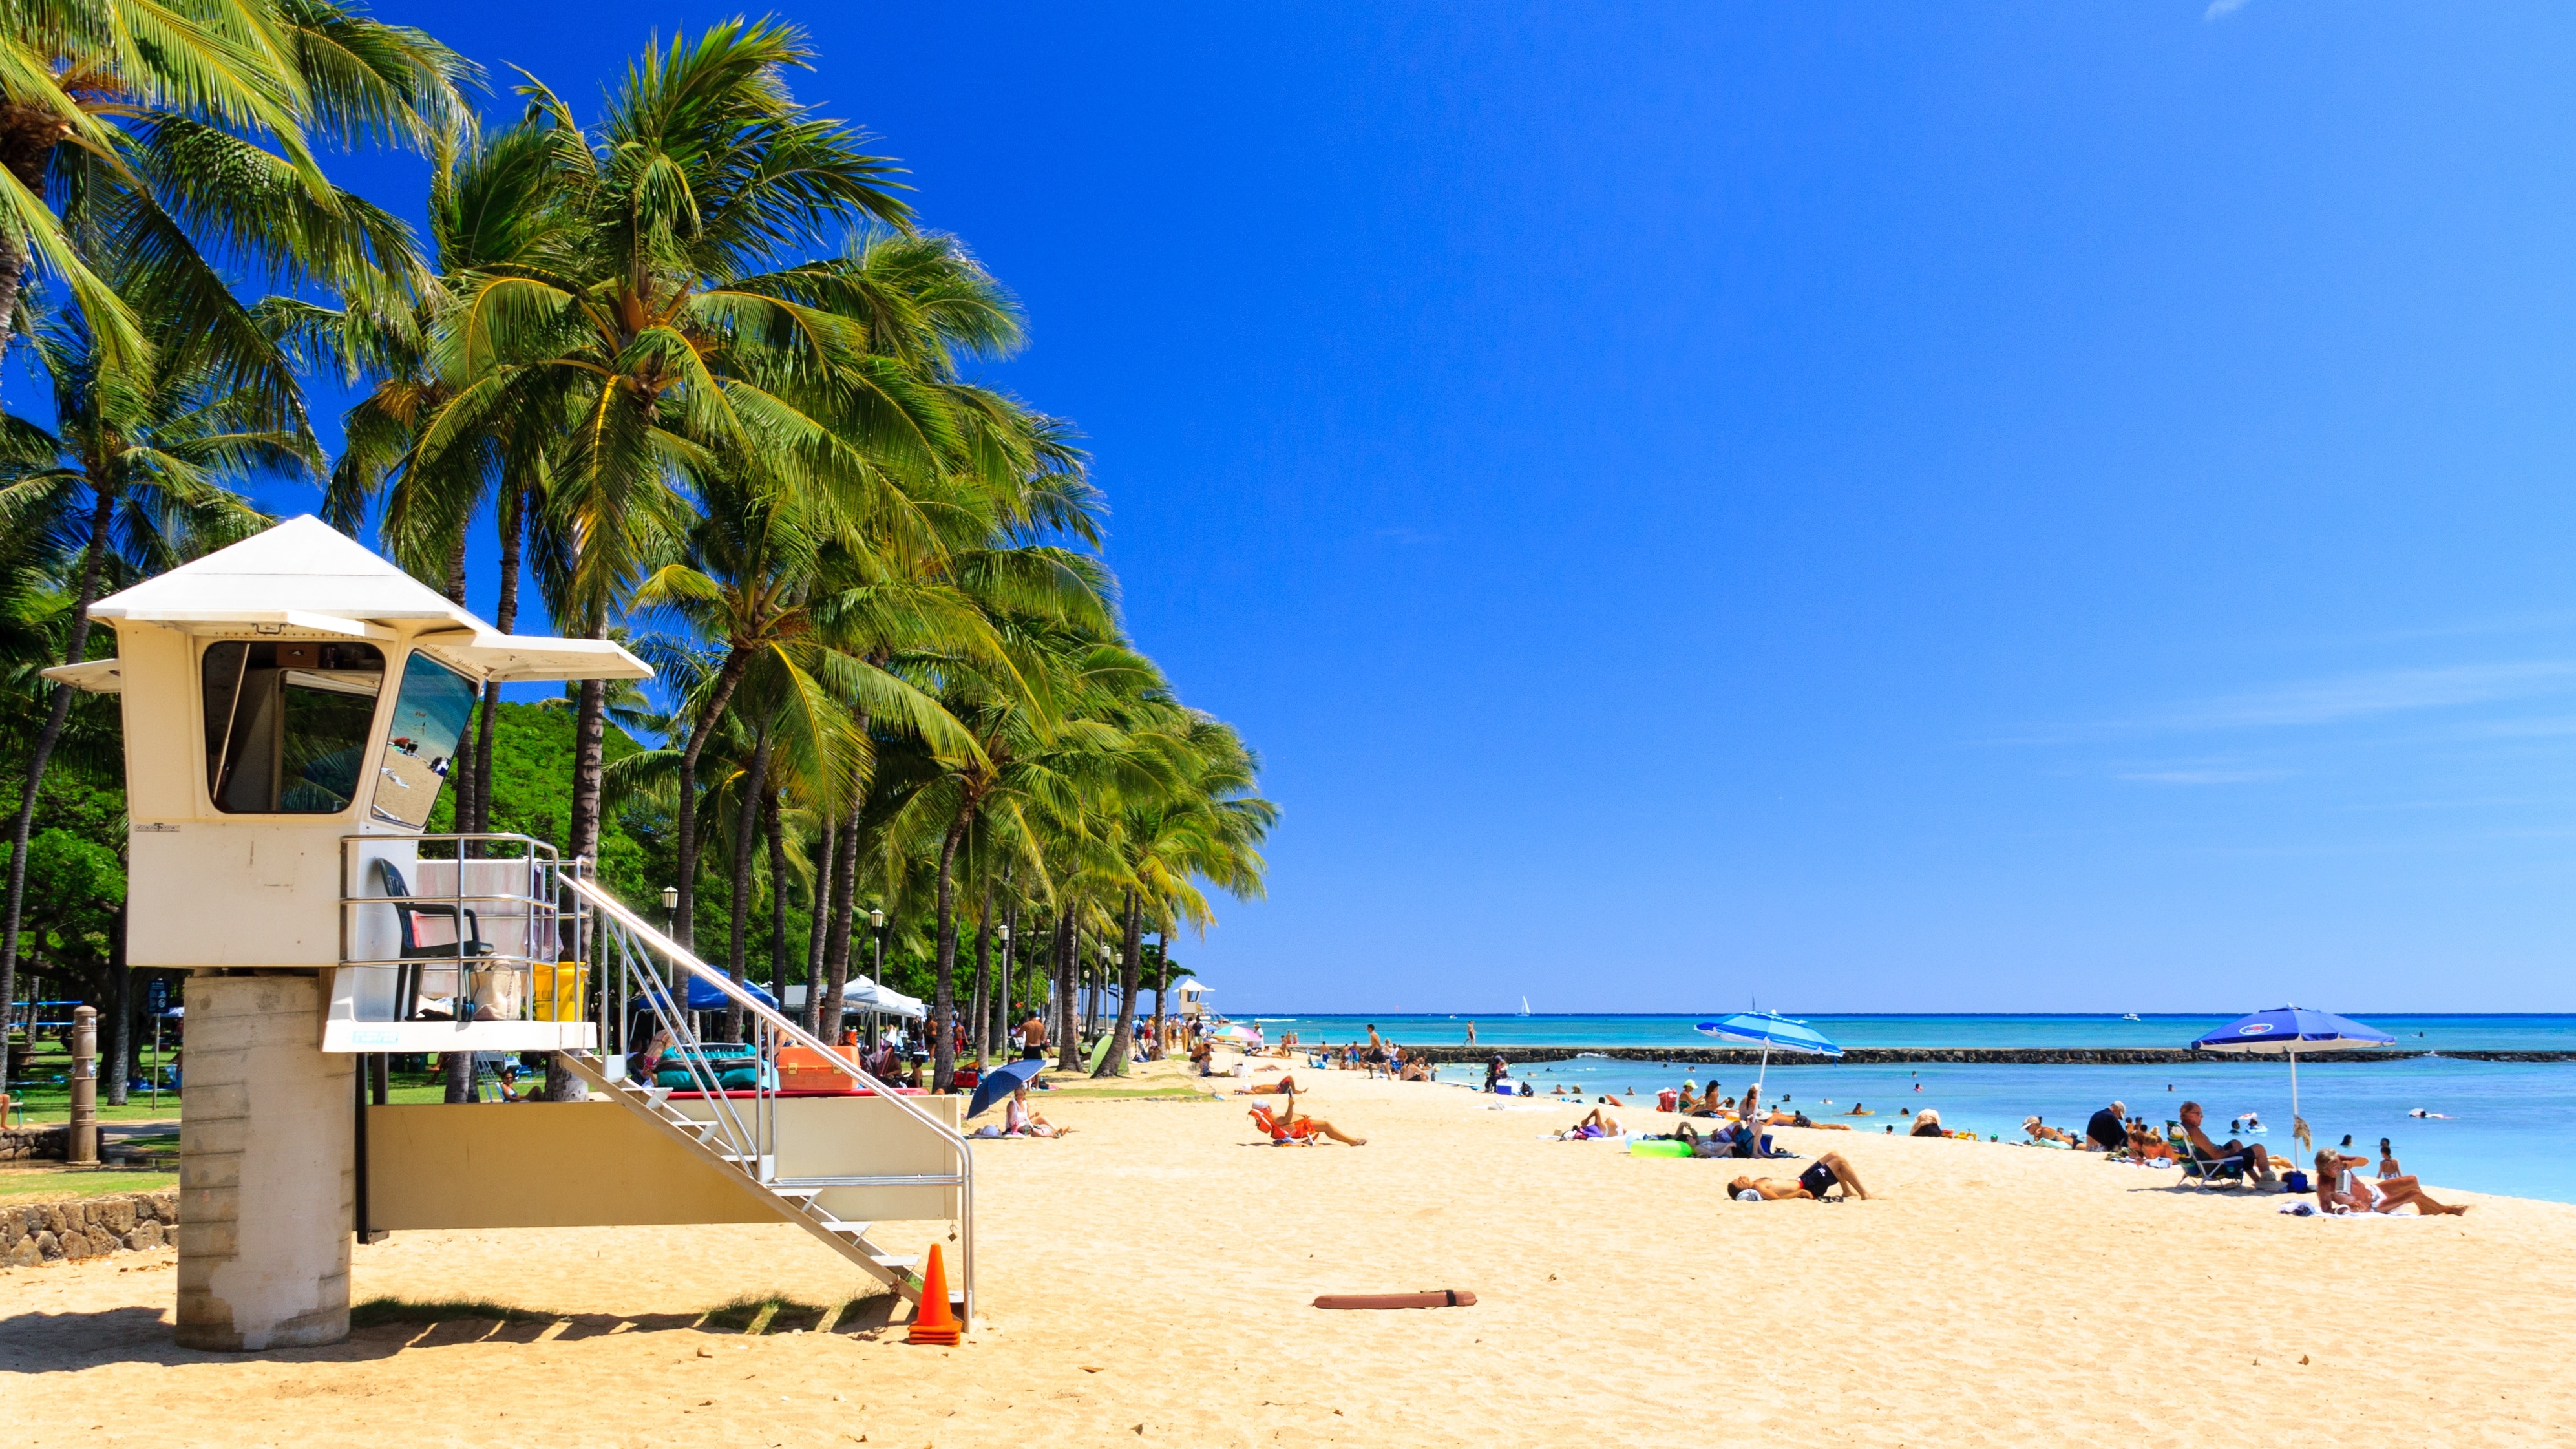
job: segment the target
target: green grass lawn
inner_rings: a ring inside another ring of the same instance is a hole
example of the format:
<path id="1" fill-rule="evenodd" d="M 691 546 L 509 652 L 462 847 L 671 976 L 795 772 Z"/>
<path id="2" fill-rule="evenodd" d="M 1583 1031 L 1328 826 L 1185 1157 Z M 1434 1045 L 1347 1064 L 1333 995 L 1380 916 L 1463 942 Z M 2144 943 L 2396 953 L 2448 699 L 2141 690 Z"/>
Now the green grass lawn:
<path id="1" fill-rule="evenodd" d="M 159 1191 L 177 1186 L 177 1172 L 99 1168 L 51 1168 L 0 1170 L 0 1201 L 36 1199 L 59 1200 L 123 1193 Z"/>

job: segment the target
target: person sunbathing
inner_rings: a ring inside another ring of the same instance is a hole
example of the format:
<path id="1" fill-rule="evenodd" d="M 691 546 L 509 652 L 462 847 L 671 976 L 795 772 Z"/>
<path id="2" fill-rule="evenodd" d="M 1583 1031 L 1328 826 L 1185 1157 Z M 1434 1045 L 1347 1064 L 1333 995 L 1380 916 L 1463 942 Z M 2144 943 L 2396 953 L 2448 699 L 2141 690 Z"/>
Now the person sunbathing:
<path id="1" fill-rule="evenodd" d="M 2157 1134 L 2141 1119 L 2132 1122 L 2128 1129 L 2127 1150 L 2132 1158 L 2140 1161 L 2179 1160 L 2179 1155 L 2170 1142 Z"/>
<path id="2" fill-rule="evenodd" d="M 1234 1091 L 1233 1095 L 1266 1095 L 1275 1094 L 1292 1096 L 1299 1090 L 1296 1086 L 1292 1074 L 1283 1074 L 1277 1082 L 1257 1084 Z"/>
<path id="3" fill-rule="evenodd" d="M 1290 1139 L 1319 1135 L 1345 1145 L 1358 1146 L 1366 1144 L 1366 1139 L 1351 1136 L 1326 1120 L 1298 1113 L 1294 1094 L 1289 1094 L 1273 1119 L 1275 1123 L 1274 1140 L 1284 1137 Z"/>
<path id="4" fill-rule="evenodd" d="M 2246 1172 L 2257 1182 L 2268 1185 L 2274 1180 L 2272 1164 L 2265 1148 L 2259 1144 L 2246 1144 L 2232 1137 L 2225 1145 L 2214 1144 L 2202 1129 L 2204 1114 L 2200 1103 L 2187 1101 L 2181 1105 L 2180 1120 L 2192 1157 L 2203 1164 L 2216 1164 L 2231 1158 L 2242 1158 Z"/>
<path id="5" fill-rule="evenodd" d="M 1558 1133 L 1559 1140 L 1586 1140 L 1619 1135 L 1623 1130 L 1620 1122 L 1615 1116 L 1599 1108 L 1595 1108 L 1576 1124 Z"/>
<path id="6" fill-rule="evenodd" d="M 1685 1115 L 1697 1117 L 1713 1118 L 1729 1115 L 1733 1106 L 1732 1099 L 1721 1100 L 1719 1083 L 1712 1079 L 1707 1086 L 1703 1095 L 1696 1101 L 1685 1101 L 1682 1109 Z"/>
<path id="7" fill-rule="evenodd" d="M 1946 1136 L 1937 1110 L 1926 1108 L 1918 1114 L 1908 1136 L 1919 1138 L 1928 1137 L 1938 1138 Z"/>
<path id="8" fill-rule="evenodd" d="M 2052 1142 L 2071 1147 L 2077 1146 L 2075 1138 L 2070 1134 L 2059 1129 L 2046 1126 L 2041 1117 L 2034 1115 L 2025 1119 L 2024 1126 L 2028 1138 L 2033 1142 Z"/>
<path id="9" fill-rule="evenodd" d="M 2411 1203 L 2420 1216 L 2465 1215 L 2468 1205 L 2443 1205 L 2424 1192 L 2416 1178 L 2402 1175 L 2374 1180 L 2360 1175 L 2354 1170 L 2368 1165 L 2366 1158 L 2329 1149 L 2320 1150 L 2315 1157 L 2316 1191 L 2321 1207 L 2329 1213 L 2391 1213 Z"/>
<path id="10" fill-rule="evenodd" d="M 1828 1152 L 1821 1155 L 1794 1180 L 1788 1180 L 1740 1176 L 1728 1184 L 1728 1195 L 1743 1201 L 1816 1200 L 1838 1185 L 1846 1196 L 1865 1200 L 1870 1196 L 1846 1158 L 1840 1153 Z"/>
<path id="11" fill-rule="evenodd" d="M 2402 1167 L 2394 1155 L 2390 1139 L 2383 1136 L 2379 1144 L 2380 1160 L 2377 1166 L 2377 1175 L 2382 1179 L 2392 1178 L 2402 1175 Z"/>

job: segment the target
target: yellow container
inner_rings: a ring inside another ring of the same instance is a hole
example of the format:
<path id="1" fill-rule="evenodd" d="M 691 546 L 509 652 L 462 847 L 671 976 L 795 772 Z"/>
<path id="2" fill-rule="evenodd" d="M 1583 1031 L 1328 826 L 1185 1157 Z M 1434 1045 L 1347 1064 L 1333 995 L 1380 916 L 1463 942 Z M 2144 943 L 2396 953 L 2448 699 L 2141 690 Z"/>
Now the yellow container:
<path id="1" fill-rule="evenodd" d="M 586 961 L 557 965 L 537 965 L 533 967 L 534 1017 L 539 1020 L 560 1021 L 580 1021 L 586 1017 L 587 978 L 589 971 Z"/>

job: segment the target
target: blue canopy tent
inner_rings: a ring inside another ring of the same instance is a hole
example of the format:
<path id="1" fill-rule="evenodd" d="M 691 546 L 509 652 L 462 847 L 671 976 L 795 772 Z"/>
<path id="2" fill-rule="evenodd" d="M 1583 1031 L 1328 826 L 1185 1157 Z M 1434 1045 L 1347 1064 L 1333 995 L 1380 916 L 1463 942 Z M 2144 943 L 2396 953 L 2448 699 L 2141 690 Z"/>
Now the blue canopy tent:
<path id="1" fill-rule="evenodd" d="M 2296 1062 L 2300 1052 L 2385 1047 L 2394 1045 L 2394 1036 L 2364 1024 L 2328 1012 L 2289 1006 L 2250 1014 L 2201 1036 L 2189 1044 L 2193 1049 L 2241 1054 L 2283 1054 L 2289 1058 L 2293 1111 L 2293 1136 L 2312 1146 L 2312 1133 L 2299 1113 Z"/>
<path id="2" fill-rule="evenodd" d="M 1723 1039 L 1759 1044 L 1764 1048 L 1755 1091 L 1759 1094 L 1767 1077 L 1767 1060 L 1773 1049 L 1829 1058 L 1841 1058 L 1844 1050 L 1804 1022 L 1769 1012 L 1746 1012 L 1696 1024 L 1695 1029 L 1702 1034 Z"/>
<path id="3" fill-rule="evenodd" d="M 691 975 L 687 981 L 686 996 L 687 1009 L 691 1011 L 724 1010 L 730 1003 L 730 998 L 713 984 Z M 754 981 L 746 981 L 741 984 L 747 993 L 774 1010 L 778 1008 L 777 1000 L 766 988 Z"/>

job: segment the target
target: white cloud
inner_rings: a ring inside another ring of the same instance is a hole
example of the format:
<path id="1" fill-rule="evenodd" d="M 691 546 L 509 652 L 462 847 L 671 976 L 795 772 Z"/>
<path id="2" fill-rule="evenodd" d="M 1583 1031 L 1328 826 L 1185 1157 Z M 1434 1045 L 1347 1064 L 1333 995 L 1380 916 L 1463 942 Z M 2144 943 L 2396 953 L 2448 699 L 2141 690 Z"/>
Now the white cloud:
<path id="1" fill-rule="evenodd" d="M 2412 710 L 2434 709 L 2560 694 L 2576 687 L 2576 661 L 2543 661 L 2376 671 L 2295 683 L 2180 705 L 2128 723 L 2128 727 L 2161 730 L 2197 730 L 2314 725 Z"/>
<path id="2" fill-rule="evenodd" d="M 2231 14 L 2244 6 L 2250 0 L 2211 0 L 2204 13 L 2204 21 L 2215 20 Z"/>
<path id="3" fill-rule="evenodd" d="M 2284 771 L 2252 768 L 2202 767 L 2139 770 L 2116 773 L 2115 778 L 2127 781 L 2156 784 L 2195 786 L 2267 782 L 2285 777 Z"/>

